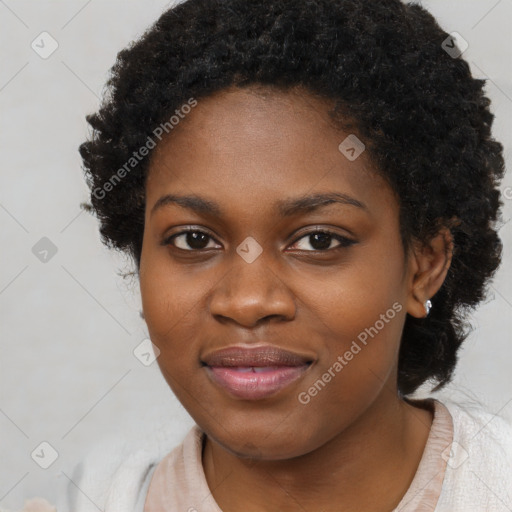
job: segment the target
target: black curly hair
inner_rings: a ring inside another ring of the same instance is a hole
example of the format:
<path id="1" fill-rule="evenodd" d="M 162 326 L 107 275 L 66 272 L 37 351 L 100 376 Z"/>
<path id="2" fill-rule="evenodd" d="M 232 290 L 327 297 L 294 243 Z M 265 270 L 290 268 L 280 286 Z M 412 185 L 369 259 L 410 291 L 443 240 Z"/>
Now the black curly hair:
<path id="1" fill-rule="evenodd" d="M 86 117 L 93 130 L 89 139 L 80 146 L 91 202 L 81 205 L 99 218 L 102 243 L 130 255 L 139 270 L 144 225 L 145 183 L 150 157 L 138 158 L 127 172 L 126 164 L 153 137 L 154 131 L 191 98 L 198 99 L 230 87 L 265 86 L 285 91 L 299 87 L 336 105 L 330 114 L 338 126 L 363 139 L 372 162 L 393 189 L 400 204 L 400 229 L 405 249 L 414 241 L 427 242 L 444 226 L 452 231 L 454 252 L 447 278 L 433 300 L 435 306 L 428 317 L 420 319 L 407 315 L 399 352 L 398 391 L 404 397 L 429 380 L 437 382 L 436 391 L 451 380 L 459 347 L 468 334 L 467 312 L 485 298 L 486 285 L 500 264 L 502 245 L 496 229 L 502 204 L 498 187 L 504 172 L 503 146 L 490 135 L 494 116 L 489 110 L 490 100 L 483 94 L 485 80 L 472 78 L 468 62 L 445 51 L 448 35 L 432 15 L 420 5 L 393 0 L 187 0 L 166 11 L 141 37 L 119 53 L 107 83 L 107 93 L 98 112 Z"/>

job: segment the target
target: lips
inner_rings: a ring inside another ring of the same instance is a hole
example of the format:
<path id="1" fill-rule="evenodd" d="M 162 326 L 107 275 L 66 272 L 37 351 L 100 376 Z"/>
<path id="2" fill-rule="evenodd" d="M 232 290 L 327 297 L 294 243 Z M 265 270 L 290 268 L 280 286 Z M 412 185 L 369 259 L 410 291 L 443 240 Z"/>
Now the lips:
<path id="1" fill-rule="evenodd" d="M 265 398 L 275 394 L 301 377 L 308 369 L 313 361 L 311 357 L 288 351 L 272 345 L 267 345 L 249 348 L 237 346 L 228 347 L 205 355 L 202 359 L 209 378 L 216 384 L 233 396 L 241 399 L 254 400 Z"/>
<path id="2" fill-rule="evenodd" d="M 201 359 L 205 364 L 211 367 L 217 366 L 230 367 L 240 366 L 245 367 L 284 366 L 299 366 L 311 362 L 311 358 L 307 356 L 288 351 L 272 345 L 264 345 L 266 346 L 248 347 L 234 346 L 212 352 Z"/>

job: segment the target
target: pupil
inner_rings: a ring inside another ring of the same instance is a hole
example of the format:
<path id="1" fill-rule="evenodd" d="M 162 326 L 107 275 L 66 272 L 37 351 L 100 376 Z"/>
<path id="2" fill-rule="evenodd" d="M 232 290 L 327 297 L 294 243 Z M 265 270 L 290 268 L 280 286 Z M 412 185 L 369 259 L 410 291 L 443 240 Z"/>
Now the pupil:
<path id="1" fill-rule="evenodd" d="M 309 236 L 312 237 L 314 241 L 318 242 L 319 241 L 321 243 L 314 243 L 310 240 L 311 245 L 317 250 L 327 249 L 330 247 L 332 235 L 325 233 L 316 233 Z"/>
<path id="2" fill-rule="evenodd" d="M 207 244 L 208 235 L 204 234 L 205 233 L 194 232 L 191 232 L 187 233 L 187 244 L 194 249 L 203 249 Z"/>

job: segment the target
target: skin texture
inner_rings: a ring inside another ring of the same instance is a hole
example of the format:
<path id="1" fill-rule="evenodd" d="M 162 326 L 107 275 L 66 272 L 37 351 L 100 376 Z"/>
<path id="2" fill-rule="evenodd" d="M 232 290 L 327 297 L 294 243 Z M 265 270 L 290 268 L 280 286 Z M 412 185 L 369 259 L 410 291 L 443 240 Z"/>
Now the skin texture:
<path id="1" fill-rule="evenodd" d="M 327 115 L 328 104 L 299 90 L 283 92 L 254 87 L 242 90 L 231 88 L 204 99 L 153 152 L 146 187 L 146 211 L 140 278 L 143 309 L 151 339 L 161 351 L 158 362 L 164 378 L 207 437 L 202 458 L 206 480 L 222 511 L 355 510 L 389 511 L 398 504 L 413 479 L 433 421 L 430 410 L 408 404 L 398 397 L 396 381 L 398 350 L 406 312 L 417 317 L 425 317 L 424 302 L 439 290 L 450 263 L 450 234 L 442 230 L 427 247 L 413 246 L 406 259 L 399 232 L 398 202 L 390 186 L 375 172 L 365 151 L 352 163 L 337 148 L 348 134 L 333 127 Z M 269 398 L 252 401 L 235 398 L 210 381 L 200 361 L 207 352 L 233 345 L 250 346 L 268 343 L 308 356 L 314 362 L 301 378 Z M 306 391 L 348 350 L 358 335 L 378 321 L 395 303 L 402 308 L 307 405 L 298 400 L 299 393 Z M 335 191 L 352 197 L 366 206 L 334 204 L 290 217 L 280 217 L 275 208 L 276 201 L 315 193 Z M 195 195 L 217 202 L 223 215 L 204 214 L 171 203 L 150 213 L 160 196 L 168 194 Z M 343 248 L 333 236 L 330 249 L 316 250 L 309 235 L 318 226 L 356 242 Z M 165 245 L 162 241 L 190 225 L 207 234 L 201 250 L 187 244 L 186 234 Z M 250 235 L 264 250 L 256 260 L 248 264 L 235 250 Z"/>

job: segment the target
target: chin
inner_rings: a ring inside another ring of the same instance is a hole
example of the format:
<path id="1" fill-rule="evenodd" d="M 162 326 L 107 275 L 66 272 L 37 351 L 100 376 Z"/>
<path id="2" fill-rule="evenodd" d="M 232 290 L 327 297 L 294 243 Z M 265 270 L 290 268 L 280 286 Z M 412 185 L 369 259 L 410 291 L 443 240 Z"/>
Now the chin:
<path id="1" fill-rule="evenodd" d="M 318 447 L 311 442 L 311 436 L 305 435 L 305 430 L 301 429 L 303 438 L 297 435 L 297 431 L 293 432 L 282 432 L 272 434 L 272 430 L 266 430 L 260 434 L 254 431 L 248 432 L 244 430 L 231 433 L 223 429 L 219 432 L 208 430 L 204 429 L 210 439 L 218 444 L 231 454 L 241 459 L 246 459 L 249 461 L 257 461 L 286 460 L 301 456 L 306 454 Z"/>

